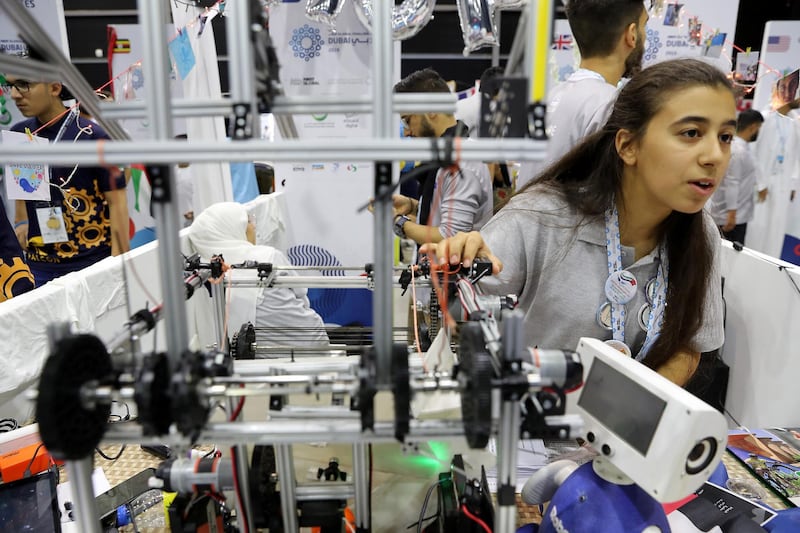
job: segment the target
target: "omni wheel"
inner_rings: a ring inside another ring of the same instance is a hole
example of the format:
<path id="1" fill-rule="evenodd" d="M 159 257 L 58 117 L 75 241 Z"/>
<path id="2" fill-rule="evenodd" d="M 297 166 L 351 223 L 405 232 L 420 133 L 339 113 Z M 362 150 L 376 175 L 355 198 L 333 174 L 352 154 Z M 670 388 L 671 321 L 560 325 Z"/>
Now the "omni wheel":
<path id="1" fill-rule="evenodd" d="M 138 419 L 143 428 L 144 435 L 163 435 L 167 433 L 172 422 L 171 397 L 169 390 L 170 378 L 168 361 L 165 353 L 154 353 L 145 357 L 134 387 L 134 398 L 136 402 L 138 411 Z"/>
<path id="2" fill-rule="evenodd" d="M 459 357 L 459 369 L 458 378 L 461 385 L 461 407 L 464 430 L 467 442 L 471 448 L 485 448 L 490 438 L 492 426 L 491 412 L 492 408 L 492 379 L 494 371 L 491 362 L 491 356 L 486 352 L 485 343 L 480 325 L 476 322 L 466 322 L 460 326 Z"/>
<path id="3" fill-rule="evenodd" d="M 240 330 L 232 336 L 230 346 L 230 353 L 233 358 L 238 360 L 255 359 L 255 351 L 252 346 L 256 341 L 256 334 L 254 326 L 249 321 L 241 326 Z"/>
<path id="4" fill-rule="evenodd" d="M 408 351 L 406 347 L 401 344 L 394 344 L 392 350 L 391 372 L 393 381 L 395 428 L 395 438 L 402 443 L 409 431 L 410 421 L 411 393 L 409 379 Z"/>
<path id="5" fill-rule="evenodd" d="M 36 413 L 42 442 L 53 457 L 60 460 L 77 460 L 90 456 L 106 431 L 111 403 L 85 402 L 81 396 L 85 386 L 90 387 L 105 383 L 112 375 L 113 370 L 110 357 L 103 342 L 95 336 L 86 334 L 68 336 L 56 342 L 53 351 L 46 361 L 40 379 L 36 408 Z"/>

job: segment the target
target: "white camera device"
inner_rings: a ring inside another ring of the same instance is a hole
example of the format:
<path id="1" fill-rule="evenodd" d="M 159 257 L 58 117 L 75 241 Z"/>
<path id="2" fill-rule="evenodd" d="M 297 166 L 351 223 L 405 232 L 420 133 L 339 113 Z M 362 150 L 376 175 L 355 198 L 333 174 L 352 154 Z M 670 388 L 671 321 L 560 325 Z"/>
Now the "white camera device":
<path id="1" fill-rule="evenodd" d="M 593 461 L 596 473 L 609 481 L 621 484 L 632 481 L 659 502 L 673 502 L 688 496 L 703 484 L 711 475 L 721 459 L 727 439 L 727 423 L 722 414 L 698 398 L 642 364 L 626 356 L 598 339 L 581 338 L 577 350 L 584 367 L 584 382 L 576 402 L 570 402 L 568 407 L 584 419 L 584 437 L 601 455 Z"/>

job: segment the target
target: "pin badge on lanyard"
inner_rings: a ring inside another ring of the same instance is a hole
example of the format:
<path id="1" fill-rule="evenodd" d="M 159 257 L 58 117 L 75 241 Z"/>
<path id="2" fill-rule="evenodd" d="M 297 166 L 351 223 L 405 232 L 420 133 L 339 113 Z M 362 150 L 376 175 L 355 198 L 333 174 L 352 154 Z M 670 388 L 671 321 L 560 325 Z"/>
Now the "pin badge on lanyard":
<path id="1" fill-rule="evenodd" d="M 636 296 L 639 284 L 635 276 L 623 268 L 618 211 L 616 207 L 605 212 L 605 222 L 608 274 L 604 289 L 610 308 L 610 323 L 614 345 L 625 344 L 626 305 Z M 659 253 L 660 261 L 656 278 L 647 283 L 648 301 L 652 295 L 652 308 L 648 309 L 647 333 L 644 345 L 637 355 L 638 360 L 642 360 L 659 334 L 663 321 L 664 308 L 666 299 L 667 274 L 668 270 L 667 257 L 662 246 Z M 644 308 L 639 313 L 640 326 L 644 319 Z M 602 305 L 597 317 L 604 310 Z M 629 347 L 625 353 L 631 353 Z"/>

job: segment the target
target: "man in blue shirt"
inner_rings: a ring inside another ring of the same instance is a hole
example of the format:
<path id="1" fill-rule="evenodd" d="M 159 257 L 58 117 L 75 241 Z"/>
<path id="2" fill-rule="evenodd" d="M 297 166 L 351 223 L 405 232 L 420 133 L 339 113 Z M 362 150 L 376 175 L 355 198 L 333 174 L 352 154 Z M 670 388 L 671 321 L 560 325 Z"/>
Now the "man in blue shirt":
<path id="1" fill-rule="evenodd" d="M 18 200 L 16 204 L 15 227 L 20 245 L 26 250 L 28 264 L 38 286 L 64 274 L 84 268 L 110 255 L 115 255 L 129 250 L 129 226 L 124 174 L 115 168 L 75 165 L 66 167 L 51 166 L 50 171 L 50 189 L 51 197 L 50 201 Z M 25 132 L 57 142 L 109 139 L 107 133 L 96 123 L 64 108 L 60 97 L 63 87 L 60 82 L 46 82 L 30 81 L 6 75 L 8 92 L 23 115 L 29 118 L 12 126 L 12 131 Z"/>

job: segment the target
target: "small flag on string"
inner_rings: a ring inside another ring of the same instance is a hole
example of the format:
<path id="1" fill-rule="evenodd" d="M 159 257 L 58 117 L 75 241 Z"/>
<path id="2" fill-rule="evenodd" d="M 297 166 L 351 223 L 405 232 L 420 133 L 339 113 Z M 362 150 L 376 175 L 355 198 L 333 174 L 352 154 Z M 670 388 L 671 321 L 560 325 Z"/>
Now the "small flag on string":
<path id="1" fill-rule="evenodd" d="M 551 48 L 555 50 L 571 50 L 573 45 L 573 39 L 571 35 L 567 34 L 561 34 L 556 36 L 554 40 Z"/>

